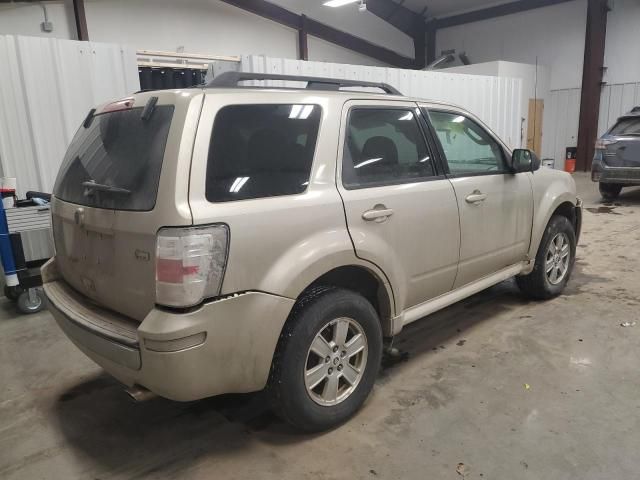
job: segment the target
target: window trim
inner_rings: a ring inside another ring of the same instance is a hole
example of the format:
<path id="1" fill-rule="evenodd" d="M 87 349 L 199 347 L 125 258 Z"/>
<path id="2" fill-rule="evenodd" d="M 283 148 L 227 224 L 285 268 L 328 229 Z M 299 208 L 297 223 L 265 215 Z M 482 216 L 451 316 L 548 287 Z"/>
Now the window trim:
<path id="1" fill-rule="evenodd" d="M 469 177 L 514 174 L 508 167 L 509 163 L 507 159 L 511 156 L 504 144 L 493 132 L 466 112 L 445 108 L 432 108 L 425 106 L 421 106 L 419 110 L 422 110 L 429 125 L 429 129 L 436 143 L 438 152 L 444 165 L 446 166 L 446 178 L 464 178 Z M 444 149 L 433 124 L 430 114 L 431 111 L 436 112 L 445 113 L 454 115 L 463 116 L 474 123 L 486 133 L 491 138 L 497 143 L 501 150 L 503 163 L 507 167 L 503 170 L 496 171 L 457 173 L 452 173 Z"/>
<path id="2" fill-rule="evenodd" d="M 249 102 L 229 103 L 222 106 L 216 110 L 209 132 L 206 160 L 204 170 L 204 184 L 203 193 L 205 201 L 211 204 L 223 204 L 231 202 L 240 202 L 260 200 L 277 199 L 283 197 L 294 197 L 306 194 L 312 184 L 314 169 L 316 166 L 316 159 L 318 152 L 319 141 L 321 136 L 325 111 L 320 103 L 302 102 L 279 102 L 269 101 L 267 102 Z M 207 189 L 207 172 L 209 167 L 210 151 L 213 140 L 214 132 L 218 118 L 221 112 L 230 107 L 261 106 L 299 105 L 312 105 L 319 108 L 320 114 L 313 155 L 309 172 L 309 177 L 303 190 L 296 193 L 265 196 L 224 200 L 209 200 L 206 195 Z"/>
<path id="3" fill-rule="evenodd" d="M 444 170 L 442 171 L 439 159 L 439 155 L 435 155 L 433 146 L 429 141 L 423 123 L 424 119 L 420 107 L 414 103 L 411 105 L 387 105 L 383 104 L 373 105 L 350 105 L 347 115 L 345 124 L 343 129 L 342 142 L 339 146 L 340 152 L 340 160 L 339 164 L 340 172 L 340 181 L 344 190 L 359 190 L 369 188 L 378 188 L 388 186 L 422 183 L 437 180 L 442 180 L 446 178 Z M 402 179 L 374 182 L 361 185 L 349 185 L 345 184 L 344 172 L 345 158 L 344 152 L 346 147 L 347 137 L 352 113 L 356 110 L 389 110 L 410 111 L 414 114 L 416 122 L 428 154 L 432 160 L 434 171 L 434 175 L 427 177 Z"/>

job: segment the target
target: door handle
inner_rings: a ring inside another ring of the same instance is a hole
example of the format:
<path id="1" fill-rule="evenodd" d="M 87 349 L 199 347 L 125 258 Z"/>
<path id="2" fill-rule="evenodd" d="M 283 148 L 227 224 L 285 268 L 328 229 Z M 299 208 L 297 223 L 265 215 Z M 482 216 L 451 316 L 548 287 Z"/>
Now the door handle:
<path id="1" fill-rule="evenodd" d="M 471 194 L 466 197 L 465 200 L 468 203 L 473 204 L 477 204 L 486 200 L 487 196 L 487 194 L 482 193 L 478 190 L 474 190 Z"/>
<path id="2" fill-rule="evenodd" d="M 374 208 L 366 211 L 362 214 L 362 218 L 366 221 L 374 221 L 378 223 L 383 222 L 394 213 L 392 209 L 387 208 L 383 205 L 376 205 Z"/>

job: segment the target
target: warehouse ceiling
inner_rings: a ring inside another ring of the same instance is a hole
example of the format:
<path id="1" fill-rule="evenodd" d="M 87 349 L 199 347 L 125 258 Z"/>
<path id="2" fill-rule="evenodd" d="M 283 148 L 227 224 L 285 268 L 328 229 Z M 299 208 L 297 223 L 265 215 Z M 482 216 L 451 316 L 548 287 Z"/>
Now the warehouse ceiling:
<path id="1" fill-rule="evenodd" d="M 426 14 L 430 17 L 442 17 L 462 13 L 469 11 L 476 10 L 492 6 L 499 5 L 512 2 L 491 0 L 405 0 L 403 4 L 406 7 L 420 14 L 426 6 L 427 8 Z"/>

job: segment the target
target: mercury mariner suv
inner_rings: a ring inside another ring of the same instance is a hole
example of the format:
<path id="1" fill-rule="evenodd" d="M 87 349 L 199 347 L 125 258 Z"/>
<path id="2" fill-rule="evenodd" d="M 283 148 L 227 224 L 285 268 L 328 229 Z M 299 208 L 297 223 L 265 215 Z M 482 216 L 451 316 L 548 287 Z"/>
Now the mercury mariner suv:
<path id="1" fill-rule="evenodd" d="M 544 300 L 561 294 L 572 272 L 582 213 L 573 178 L 563 172 L 539 168 L 539 161 L 529 150 L 511 150 L 474 115 L 453 105 L 404 97 L 388 85 L 352 81 L 239 73 L 224 74 L 205 87 L 145 92 L 91 109 L 70 145 L 55 184 L 52 211 L 56 256 L 43 267 L 44 288 L 53 317 L 73 343 L 139 398 L 157 395 L 178 401 L 189 401 L 225 393 L 267 390 L 277 413 L 295 426 L 310 432 L 330 428 L 353 416 L 371 392 L 385 347 L 407 324 L 513 276 L 525 295 Z M 280 86 L 241 87 L 245 81 L 277 81 Z"/>

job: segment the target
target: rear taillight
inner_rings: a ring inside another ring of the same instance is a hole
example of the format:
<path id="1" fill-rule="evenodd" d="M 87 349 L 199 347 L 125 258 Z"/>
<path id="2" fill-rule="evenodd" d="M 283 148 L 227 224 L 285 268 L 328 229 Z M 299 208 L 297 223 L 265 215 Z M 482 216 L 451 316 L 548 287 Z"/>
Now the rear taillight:
<path id="1" fill-rule="evenodd" d="M 156 304 L 177 307 L 187 307 L 197 305 L 205 299 L 216 296 L 220 293 L 227 257 L 229 233 L 227 225 L 216 225 L 207 227 L 169 228 L 164 228 L 159 231 L 157 236 L 156 259 Z"/>
<path id="2" fill-rule="evenodd" d="M 598 139 L 595 143 L 595 149 L 598 150 L 606 150 L 606 146 L 617 143 L 617 140 L 605 139 Z"/>

